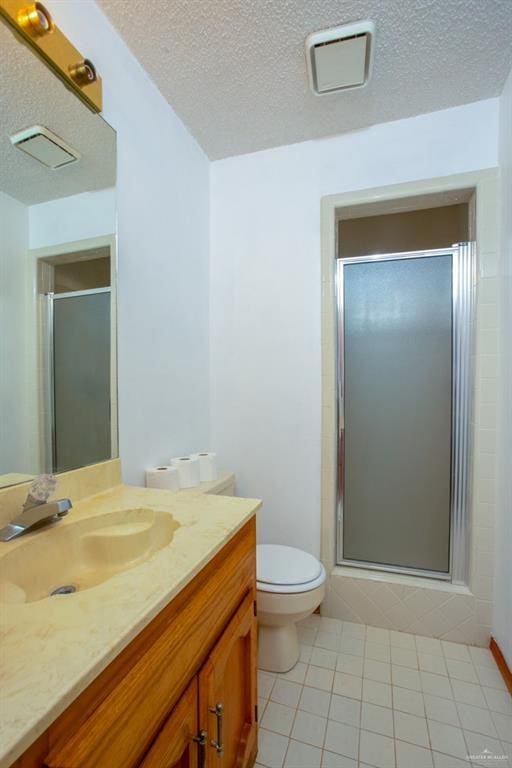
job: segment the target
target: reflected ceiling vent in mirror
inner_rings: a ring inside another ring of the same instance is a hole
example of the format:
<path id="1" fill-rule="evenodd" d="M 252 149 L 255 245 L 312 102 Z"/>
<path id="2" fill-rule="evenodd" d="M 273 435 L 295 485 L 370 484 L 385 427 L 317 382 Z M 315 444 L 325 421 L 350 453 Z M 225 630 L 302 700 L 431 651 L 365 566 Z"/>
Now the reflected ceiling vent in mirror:
<path id="1" fill-rule="evenodd" d="M 81 156 L 77 151 L 64 142 L 61 138 L 45 127 L 39 126 L 33 126 L 15 134 L 10 137 L 11 142 L 14 146 L 23 151 L 50 169 L 55 170 L 75 162 L 79 160 Z"/>
<path id="2" fill-rule="evenodd" d="M 361 21 L 310 34 L 306 41 L 306 50 L 308 73 L 311 88 L 315 94 L 320 95 L 350 89 L 362 87 L 368 82 L 371 72 L 375 32 L 375 24 L 371 21 Z"/>

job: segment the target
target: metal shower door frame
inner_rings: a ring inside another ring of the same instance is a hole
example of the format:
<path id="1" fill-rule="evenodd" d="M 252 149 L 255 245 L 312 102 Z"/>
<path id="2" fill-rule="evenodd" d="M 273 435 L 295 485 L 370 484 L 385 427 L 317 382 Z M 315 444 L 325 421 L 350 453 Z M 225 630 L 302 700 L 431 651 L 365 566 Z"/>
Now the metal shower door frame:
<path id="1" fill-rule="evenodd" d="M 470 464 L 471 436 L 470 427 L 472 404 L 472 372 L 473 325 L 475 282 L 475 243 L 469 242 L 455 245 L 449 248 L 418 251 L 398 252 L 345 258 L 341 257 L 336 260 L 335 281 L 336 305 L 336 357 L 337 444 L 336 459 L 336 561 L 337 565 L 436 579 L 463 585 L 467 580 L 468 548 L 468 530 L 471 471 Z M 345 445 L 344 376 L 345 372 L 344 339 L 344 266 L 348 264 L 424 258 L 444 255 L 452 255 L 452 408 L 450 541 L 449 572 L 434 571 L 345 559 L 343 555 L 344 451 Z"/>

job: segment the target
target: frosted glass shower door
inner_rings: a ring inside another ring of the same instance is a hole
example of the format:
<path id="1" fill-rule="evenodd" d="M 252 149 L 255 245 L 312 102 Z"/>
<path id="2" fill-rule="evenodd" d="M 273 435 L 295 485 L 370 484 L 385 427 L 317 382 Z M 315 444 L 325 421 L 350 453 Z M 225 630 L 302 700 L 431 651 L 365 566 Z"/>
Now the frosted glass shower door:
<path id="1" fill-rule="evenodd" d="M 342 512 L 342 559 L 393 567 L 448 573 L 450 565 L 452 407 L 452 256 L 444 255 L 347 261 L 338 265 L 342 299 L 340 303 L 342 339 L 342 445 L 339 457 Z"/>
<path id="2" fill-rule="evenodd" d="M 110 289 L 96 289 L 88 291 L 56 295 L 53 299 L 53 418 L 53 471 L 60 472 L 111 459 L 111 425 L 110 421 L 111 393 L 110 366 L 111 360 Z"/>

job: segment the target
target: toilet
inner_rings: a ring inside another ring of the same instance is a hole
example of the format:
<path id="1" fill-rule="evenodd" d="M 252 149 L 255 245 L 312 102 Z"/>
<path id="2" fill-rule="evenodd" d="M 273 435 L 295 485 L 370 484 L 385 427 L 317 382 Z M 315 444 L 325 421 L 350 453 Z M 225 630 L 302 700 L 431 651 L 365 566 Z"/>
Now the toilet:
<path id="1" fill-rule="evenodd" d="M 257 607 L 259 630 L 259 640 L 258 661 L 260 669 L 275 672 L 286 672 L 294 666 L 299 658 L 300 651 L 296 623 L 310 615 L 318 607 L 324 598 L 326 576 L 324 567 L 320 561 L 312 555 L 296 548 L 280 545 L 264 544 L 257 546 Z"/>

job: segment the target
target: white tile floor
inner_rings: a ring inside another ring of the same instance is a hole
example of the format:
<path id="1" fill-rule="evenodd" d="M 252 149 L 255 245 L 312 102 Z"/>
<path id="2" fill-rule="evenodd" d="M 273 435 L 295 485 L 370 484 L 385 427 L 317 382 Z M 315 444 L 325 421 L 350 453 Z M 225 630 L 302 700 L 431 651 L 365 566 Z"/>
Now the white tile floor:
<path id="1" fill-rule="evenodd" d="M 289 673 L 281 674 L 259 673 L 259 749 L 256 768 L 465 768 L 477 766 L 512 768 L 512 699 L 488 650 L 331 619 L 313 615 L 300 625 L 301 659 Z"/>

